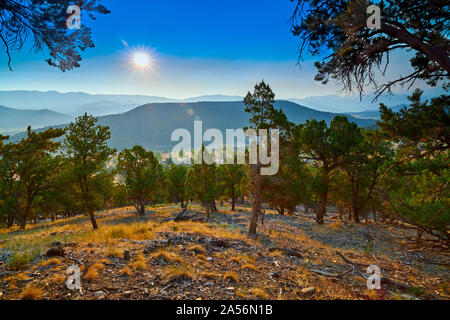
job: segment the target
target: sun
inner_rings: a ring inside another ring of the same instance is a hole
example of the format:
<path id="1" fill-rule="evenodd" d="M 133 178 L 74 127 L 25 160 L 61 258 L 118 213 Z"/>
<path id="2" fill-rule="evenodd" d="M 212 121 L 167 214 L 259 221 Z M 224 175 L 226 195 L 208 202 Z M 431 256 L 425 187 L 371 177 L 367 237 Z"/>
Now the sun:
<path id="1" fill-rule="evenodd" d="M 149 54 L 143 51 L 138 51 L 133 54 L 133 61 L 135 66 L 139 68 L 148 68 L 150 65 L 150 58 Z"/>

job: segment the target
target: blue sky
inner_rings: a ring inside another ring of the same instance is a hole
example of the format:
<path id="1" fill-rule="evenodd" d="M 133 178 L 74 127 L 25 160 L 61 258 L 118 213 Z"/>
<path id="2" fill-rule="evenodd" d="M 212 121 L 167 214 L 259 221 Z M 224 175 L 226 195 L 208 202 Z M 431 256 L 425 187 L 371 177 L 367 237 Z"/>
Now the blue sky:
<path id="1" fill-rule="evenodd" d="M 222 1 L 200 0 L 143 1 L 135 0 L 107 0 L 102 2 L 111 10 L 111 14 L 98 16 L 96 22 L 82 15 L 82 22 L 92 28 L 95 47 L 84 52 L 80 68 L 64 73 L 47 65 L 44 61 L 46 54 L 33 54 L 27 49 L 13 53 L 13 73 L 8 70 L 4 51 L 0 55 L 0 90 L 16 90 L 20 89 L 35 90 L 81 91 L 92 93 L 142 94 L 179 98 L 210 94 L 244 95 L 257 82 L 263 79 L 270 83 L 278 98 L 298 98 L 317 95 L 335 94 L 338 89 L 334 84 L 323 86 L 313 80 L 315 72 L 311 58 L 306 56 L 301 69 L 296 65 L 299 40 L 291 34 L 289 22 L 295 3 L 288 0 L 234 0 Z M 151 52 L 152 69 L 143 71 L 130 67 L 132 53 L 141 50 Z M 404 56 L 393 57 L 393 67 L 399 74 L 404 63 Z"/>

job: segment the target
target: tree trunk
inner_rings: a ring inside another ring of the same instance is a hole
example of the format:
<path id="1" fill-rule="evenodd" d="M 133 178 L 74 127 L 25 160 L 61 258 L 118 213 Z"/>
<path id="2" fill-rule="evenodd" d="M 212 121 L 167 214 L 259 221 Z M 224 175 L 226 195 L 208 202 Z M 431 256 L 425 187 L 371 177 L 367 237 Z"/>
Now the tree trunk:
<path id="1" fill-rule="evenodd" d="M 343 220 L 343 207 L 341 206 L 336 207 L 338 208 L 338 211 L 340 220 Z"/>
<path id="2" fill-rule="evenodd" d="M 142 216 L 143 215 L 145 214 L 145 202 L 142 195 L 139 197 L 138 204 L 138 214 Z"/>
<path id="3" fill-rule="evenodd" d="M 356 223 L 358 223 L 360 222 L 359 215 L 360 208 L 359 207 L 359 182 L 358 178 L 352 178 L 352 206 L 353 218 Z"/>
<path id="4" fill-rule="evenodd" d="M 233 186 L 232 193 L 232 209 L 230 210 L 235 211 L 236 196 L 234 191 L 234 187 Z"/>
<path id="5" fill-rule="evenodd" d="M 293 215 L 294 211 L 295 211 L 295 207 L 289 207 L 288 210 L 288 214 L 289 216 Z"/>
<path id="6" fill-rule="evenodd" d="M 94 230 L 97 230 L 98 228 L 98 227 L 94 214 L 93 210 L 89 209 L 89 216 Z"/>
<path id="7" fill-rule="evenodd" d="M 316 215 L 316 222 L 319 224 L 324 224 L 324 218 L 326 214 L 327 203 L 328 191 L 326 191 L 322 193 L 320 197 L 320 205 Z"/>
<path id="8" fill-rule="evenodd" d="M 183 210 L 184 206 L 184 201 L 185 200 L 181 199 L 180 204 L 180 205 Z"/>
<path id="9" fill-rule="evenodd" d="M 257 224 L 261 209 L 261 186 L 260 165 L 258 164 L 254 166 L 252 181 L 252 203 L 252 215 L 249 228 L 249 234 L 256 234 Z"/>

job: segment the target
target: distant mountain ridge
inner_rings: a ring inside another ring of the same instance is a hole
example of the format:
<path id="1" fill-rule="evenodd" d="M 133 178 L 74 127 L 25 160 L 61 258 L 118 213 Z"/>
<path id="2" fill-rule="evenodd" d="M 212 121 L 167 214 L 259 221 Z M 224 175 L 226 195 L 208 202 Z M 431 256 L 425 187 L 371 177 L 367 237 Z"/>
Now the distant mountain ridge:
<path id="1" fill-rule="evenodd" d="M 63 93 L 55 91 L 39 91 L 18 90 L 14 91 L 0 91 L 0 104 L 12 108 L 33 110 L 45 108 L 61 113 L 73 116 L 78 116 L 87 113 L 97 116 L 101 116 L 126 112 L 131 110 L 139 106 L 150 103 L 183 102 L 242 101 L 244 97 L 237 95 L 226 95 L 220 94 L 191 97 L 180 99 L 168 98 L 159 96 L 141 95 L 99 94 L 90 94 L 82 92 L 71 92 Z M 407 96 L 399 94 L 392 96 L 384 96 L 374 103 L 372 101 L 373 95 L 364 96 L 361 102 L 358 96 L 343 96 L 333 95 L 315 96 L 303 98 L 288 98 L 284 99 L 298 104 L 307 106 L 320 111 L 340 113 L 359 112 L 367 110 L 378 110 L 380 101 L 384 103 L 388 106 L 394 106 L 408 103 Z M 430 96 L 436 96 L 435 93 Z"/>
<path id="2" fill-rule="evenodd" d="M 47 109 L 35 110 L 19 110 L 2 106 L 0 106 L 0 132 L 9 133 L 19 132 L 25 130 L 30 124 L 34 129 L 57 125 L 69 122 L 73 120 L 73 118 L 67 115 L 55 112 Z"/>
<path id="3" fill-rule="evenodd" d="M 225 129 L 236 129 L 248 126 L 250 115 L 245 112 L 243 101 L 228 101 L 224 102 L 202 102 L 180 103 L 158 103 L 146 104 L 124 113 L 98 117 L 99 124 L 109 126 L 111 130 L 110 146 L 119 149 L 128 148 L 134 145 L 140 145 L 155 151 L 169 151 L 178 142 L 171 142 L 171 133 L 178 128 L 188 129 L 193 135 L 193 126 L 194 120 L 201 120 L 203 124 L 203 131 L 209 128 L 216 128 L 225 133 Z M 283 110 L 290 121 L 299 124 L 311 119 L 324 120 L 329 123 L 337 114 L 319 111 L 287 101 L 282 100 L 275 103 L 275 107 Z M 375 124 L 374 120 L 359 119 L 348 115 L 349 120 L 365 127 Z M 19 140 L 26 135 L 23 133 L 12 137 L 13 142 Z"/>

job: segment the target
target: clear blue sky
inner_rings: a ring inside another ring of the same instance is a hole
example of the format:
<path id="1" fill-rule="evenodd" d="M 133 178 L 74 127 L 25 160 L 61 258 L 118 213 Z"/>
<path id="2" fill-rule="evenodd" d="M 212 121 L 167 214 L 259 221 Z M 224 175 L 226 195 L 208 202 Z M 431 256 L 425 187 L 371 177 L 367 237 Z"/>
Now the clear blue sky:
<path id="1" fill-rule="evenodd" d="M 80 68 L 64 73 L 47 65 L 44 60 L 47 55 L 30 53 L 29 49 L 13 53 L 13 72 L 8 71 L 4 51 L 0 52 L 0 90 L 28 89 L 33 90 L 82 91 L 93 93 L 147 94 L 177 98 L 209 94 L 243 95 L 263 78 L 271 84 L 278 98 L 301 97 L 316 95 L 335 94 L 338 88 L 333 85 L 323 86 L 313 80 L 315 71 L 310 58 L 306 57 L 301 69 L 296 64 L 299 39 L 291 35 L 289 22 L 295 3 L 288 0 L 231 0 L 223 1 L 201 0 L 126 0 L 110 0 L 102 2 L 111 10 L 111 14 L 98 16 L 96 22 L 82 15 L 82 22 L 92 28 L 95 47 L 84 52 Z M 138 71 L 130 66 L 133 52 L 139 51 L 139 47 L 151 53 L 152 70 Z M 397 60 L 403 62 L 398 65 L 404 65 L 404 56 Z"/>

